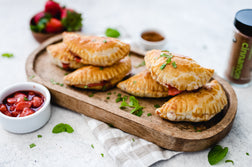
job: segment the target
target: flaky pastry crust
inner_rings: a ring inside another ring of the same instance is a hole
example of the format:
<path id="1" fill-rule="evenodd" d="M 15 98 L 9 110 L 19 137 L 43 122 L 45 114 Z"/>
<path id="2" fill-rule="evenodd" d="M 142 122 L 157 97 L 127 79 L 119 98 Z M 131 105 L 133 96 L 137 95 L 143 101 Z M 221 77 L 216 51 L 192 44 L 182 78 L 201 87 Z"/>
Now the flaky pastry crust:
<path id="1" fill-rule="evenodd" d="M 161 117 L 165 119 L 167 119 L 171 121 L 183 121 L 196 122 L 207 121 L 214 117 L 217 113 L 221 112 L 221 111 L 227 104 L 227 98 L 225 93 L 221 85 L 215 80 L 212 81 L 201 88 L 196 92 L 192 91 L 193 92 L 183 92 L 183 93 L 172 98 L 167 102 L 160 108 L 156 109 L 156 113 Z"/>
<path id="2" fill-rule="evenodd" d="M 168 52 L 163 52 L 160 50 L 151 50 L 146 53 L 145 60 L 147 69 L 151 72 L 151 75 L 153 79 L 157 81 L 161 84 L 165 86 L 169 85 L 176 88 L 181 91 L 186 90 L 190 91 L 191 90 L 197 89 L 201 87 L 207 83 L 211 78 L 214 72 L 214 70 L 205 68 L 196 63 L 193 59 L 175 54 L 171 54 L 174 56 L 171 59 L 171 63 L 167 64 L 162 70 L 161 66 L 166 63 L 167 58 L 165 57 L 160 57 L 161 53 L 167 53 L 168 55 Z M 175 62 L 177 67 L 175 68 L 172 64 L 172 62 Z"/>
<path id="3" fill-rule="evenodd" d="M 68 85 L 86 89 L 94 89 L 98 90 L 107 89 L 112 87 L 117 83 L 123 79 L 131 70 L 131 61 L 129 57 L 128 56 L 126 57 L 115 64 L 109 67 L 86 66 L 85 66 L 71 73 L 64 77 L 64 82 Z"/>
<path id="4" fill-rule="evenodd" d="M 79 62 L 76 62 L 74 59 L 74 55 L 71 54 L 64 43 L 60 42 L 60 43 L 53 44 L 48 46 L 47 49 L 48 54 L 50 55 L 53 63 L 62 68 L 67 69 L 76 69 L 81 67 L 85 65 Z"/>
<path id="5" fill-rule="evenodd" d="M 117 62 L 121 59 L 128 55 L 128 54 L 130 50 L 130 45 L 122 42 L 120 40 L 113 38 L 106 37 L 90 36 L 86 36 L 75 33 L 65 32 L 63 34 L 63 41 L 67 46 L 70 50 L 72 52 L 80 57 L 81 59 L 80 61 L 84 64 L 86 64 L 98 66 L 110 66 Z"/>
<path id="6" fill-rule="evenodd" d="M 146 70 L 145 70 L 133 76 L 128 79 L 117 84 L 117 87 L 126 92 L 133 95 L 141 97 L 149 97 L 156 98 L 167 97 L 168 95 L 168 88 L 165 87 L 160 84 L 154 80 L 152 78 L 150 72 L 149 72 Z"/>

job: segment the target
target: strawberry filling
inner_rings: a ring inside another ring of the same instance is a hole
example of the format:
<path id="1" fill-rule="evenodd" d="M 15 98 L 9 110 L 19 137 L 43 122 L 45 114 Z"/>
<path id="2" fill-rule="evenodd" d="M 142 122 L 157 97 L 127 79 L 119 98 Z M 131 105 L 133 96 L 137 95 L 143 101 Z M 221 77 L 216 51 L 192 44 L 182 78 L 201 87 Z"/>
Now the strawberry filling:
<path id="1" fill-rule="evenodd" d="M 176 88 L 169 85 L 167 85 L 168 87 L 168 95 L 173 96 L 174 96 L 181 93 L 183 91 L 181 91 Z"/>
<path id="2" fill-rule="evenodd" d="M 74 59 L 75 61 L 79 63 L 80 61 L 81 63 L 81 58 L 79 56 L 75 56 Z"/>
<path id="3" fill-rule="evenodd" d="M 103 86 L 106 84 L 104 83 L 91 83 L 93 84 L 89 84 L 86 86 L 90 87 Z"/>
<path id="4" fill-rule="evenodd" d="M 74 60 L 78 63 L 80 63 L 82 58 L 80 57 L 76 54 L 71 51 L 68 51 L 74 56 Z"/>
<path id="5" fill-rule="evenodd" d="M 69 63 L 62 63 L 62 68 L 65 69 L 69 69 L 70 68 Z"/>
<path id="6" fill-rule="evenodd" d="M 90 88 L 99 86 L 103 86 L 102 87 L 109 83 L 109 81 L 102 81 L 99 83 L 93 83 L 85 85 L 81 84 L 79 85 L 75 85 L 79 87 Z"/>

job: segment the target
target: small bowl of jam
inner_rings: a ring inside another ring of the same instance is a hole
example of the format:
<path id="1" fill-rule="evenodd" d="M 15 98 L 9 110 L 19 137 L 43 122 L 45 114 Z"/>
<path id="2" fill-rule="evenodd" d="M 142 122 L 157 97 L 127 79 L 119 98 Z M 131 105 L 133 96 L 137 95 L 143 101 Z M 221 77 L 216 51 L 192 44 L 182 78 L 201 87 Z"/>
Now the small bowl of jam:
<path id="1" fill-rule="evenodd" d="M 152 29 L 147 30 L 143 31 L 140 35 L 140 39 L 141 43 L 145 50 L 158 49 L 163 49 L 164 46 L 166 42 L 166 39 L 164 35 L 161 31 Z"/>
<path id="2" fill-rule="evenodd" d="M 51 110 L 50 101 L 51 97 L 49 92 L 47 88 L 39 84 L 31 82 L 22 82 L 12 85 L 11 85 L 4 89 L 0 93 L 0 123 L 5 130 L 15 133 L 26 133 L 34 131 L 42 127 L 49 119 L 51 114 Z"/>

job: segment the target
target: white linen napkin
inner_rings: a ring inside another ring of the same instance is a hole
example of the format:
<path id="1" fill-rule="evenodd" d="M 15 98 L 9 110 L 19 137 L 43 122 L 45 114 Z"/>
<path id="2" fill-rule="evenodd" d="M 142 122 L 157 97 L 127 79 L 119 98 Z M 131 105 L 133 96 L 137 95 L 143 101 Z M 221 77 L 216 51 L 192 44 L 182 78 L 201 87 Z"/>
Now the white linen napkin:
<path id="1" fill-rule="evenodd" d="M 91 129 L 93 134 L 104 147 L 115 162 L 119 166 L 125 167 L 132 166 L 142 167 L 149 166 L 160 160 L 167 160 L 182 152 L 177 152 L 163 149 L 156 145 L 152 143 L 138 137 L 131 135 L 120 130 L 115 128 L 109 127 L 106 123 L 84 116 L 87 121 L 88 125 Z"/>

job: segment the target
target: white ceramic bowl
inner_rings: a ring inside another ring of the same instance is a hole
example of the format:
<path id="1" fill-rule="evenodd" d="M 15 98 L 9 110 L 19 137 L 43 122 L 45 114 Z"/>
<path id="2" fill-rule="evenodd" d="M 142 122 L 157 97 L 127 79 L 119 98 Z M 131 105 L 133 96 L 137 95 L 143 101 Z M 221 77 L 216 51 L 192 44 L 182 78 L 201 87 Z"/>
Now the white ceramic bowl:
<path id="1" fill-rule="evenodd" d="M 145 50 L 159 49 L 163 49 L 163 48 L 166 43 L 166 38 L 163 32 L 159 30 L 155 29 L 147 29 L 141 32 L 139 37 L 141 45 L 142 45 Z M 160 35 L 164 37 L 164 39 L 160 41 L 155 42 L 149 41 L 146 40 L 142 38 L 142 34 L 146 32 L 155 32 L 160 34 Z"/>
<path id="2" fill-rule="evenodd" d="M 51 113 L 51 107 L 50 103 L 51 97 L 49 92 L 48 89 L 41 85 L 33 82 L 20 82 L 22 83 L 18 83 L 11 85 L 0 91 L 0 103 L 2 104 L 4 98 L 17 91 L 27 90 L 36 91 L 42 94 L 45 98 L 44 104 L 43 105 L 39 110 L 32 114 L 24 117 L 12 117 L 5 115 L 4 114 L 0 112 L 0 123 L 4 129 L 10 132 L 17 133 L 26 133 L 34 131 L 40 128 L 44 125 L 46 124 L 50 117 Z"/>

